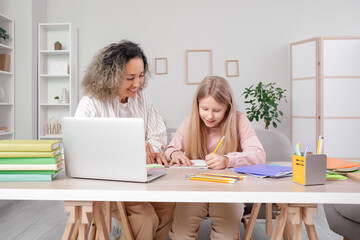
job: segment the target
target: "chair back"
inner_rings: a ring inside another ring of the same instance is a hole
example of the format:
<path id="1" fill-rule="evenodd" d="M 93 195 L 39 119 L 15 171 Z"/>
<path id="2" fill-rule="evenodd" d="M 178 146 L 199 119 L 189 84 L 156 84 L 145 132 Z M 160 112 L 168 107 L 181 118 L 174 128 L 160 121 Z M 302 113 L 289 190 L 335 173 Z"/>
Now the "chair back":
<path id="1" fill-rule="evenodd" d="M 266 129 L 255 129 L 257 136 L 262 144 L 264 148 L 266 155 L 266 162 L 288 162 L 292 161 L 293 150 L 289 140 L 285 135 L 280 132 L 274 130 Z"/>

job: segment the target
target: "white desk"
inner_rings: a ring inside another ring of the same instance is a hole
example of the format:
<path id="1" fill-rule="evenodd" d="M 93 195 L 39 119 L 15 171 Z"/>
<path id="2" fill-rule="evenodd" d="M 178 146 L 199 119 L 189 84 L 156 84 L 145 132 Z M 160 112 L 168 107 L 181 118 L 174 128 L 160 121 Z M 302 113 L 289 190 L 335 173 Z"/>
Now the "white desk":
<path id="1" fill-rule="evenodd" d="M 83 208 L 86 214 L 94 212 L 96 202 L 122 201 L 169 202 L 227 202 L 280 203 L 320 203 L 324 204 L 333 203 L 360 204 L 360 183 L 350 179 L 343 181 L 327 181 L 326 185 L 304 186 L 292 183 L 292 177 L 277 179 L 262 179 L 249 176 L 246 180 L 238 181 L 234 184 L 230 184 L 196 181 L 184 179 L 187 173 L 206 172 L 213 172 L 233 174 L 232 169 L 222 170 L 188 169 L 167 169 L 167 174 L 149 183 L 138 183 L 67 178 L 64 172 L 51 182 L 0 182 L 0 199 L 5 200 L 64 200 L 69 205 L 70 217 L 64 235 L 71 236 L 74 226 L 80 215 L 76 212 Z M 286 215 L 288 211 L 282 211 L 285 215 L 280 217 L 275 227 L 272 239 L 280 239 L 284 230 Z M 82 239 L 86 239 L 90 219 L 84 218 L 79 231 Z M 103 235 L 102 239 L 108 239 L 106 235 L 105 224 L 103 221 L 100 226 Z M 73 201 L 81 201 L 76 207 L 71 207 Z M 102 217 L 97 209 L 98 213 L 98 223 Z M 289 205 L 284 204 L 283 208 L 287 209 Z M 245 239 L 250 239 L 246 233 Z M 251 220 L 253 226 L 255 219 Z M 298 226 L 297 232 L 301 231 Z"/>
<path id="2" fill-rule="evenodd" d="M 5 200 L 60 200 L 83 201 L 148 201 L 171 202 L 239 202 L 270 203 L 322 203 L 322 204 L 333 203 L 360 204 L 360 183 L 350 179 L 343 181 L 327 181 L 326 185 L 308 186 L 305 187 L 291 182 L 293 178 L 289 177 L 278 179 L 261 179 L 249 176 L 246 180 L 237 181 L 235 184 L 230 184 L 207 182 L 194 181 L 185 179 L 186 173 L 197 172 L 220 172 L 233 174 L 231 169 L 223 170 L 185 169 L 167 169 L 167 174 L 149 183 L 137 183 L 67 178 L 63 173 L 56 179 L 51 182 L 0 182 L 0 199 Z"/>

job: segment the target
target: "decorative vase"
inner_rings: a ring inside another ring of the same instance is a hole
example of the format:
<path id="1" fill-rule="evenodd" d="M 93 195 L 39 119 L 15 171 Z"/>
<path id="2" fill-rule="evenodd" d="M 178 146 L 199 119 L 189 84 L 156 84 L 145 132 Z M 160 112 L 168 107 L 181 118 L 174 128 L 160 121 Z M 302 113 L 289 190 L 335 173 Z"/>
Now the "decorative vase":
<path id="1" fill-rule="evenodd" d="M 4 39 L 0 37 L 0 44 L 5 44 L 5 40 Z"/>
<path id="2" fill-rule="evenodd" d="M 64 104 L 69 103 L 69 98 L 68 93 L 66 88 L 64 88 L 62 89 L 62 93 L 61 97 L 60 102 Z"/>

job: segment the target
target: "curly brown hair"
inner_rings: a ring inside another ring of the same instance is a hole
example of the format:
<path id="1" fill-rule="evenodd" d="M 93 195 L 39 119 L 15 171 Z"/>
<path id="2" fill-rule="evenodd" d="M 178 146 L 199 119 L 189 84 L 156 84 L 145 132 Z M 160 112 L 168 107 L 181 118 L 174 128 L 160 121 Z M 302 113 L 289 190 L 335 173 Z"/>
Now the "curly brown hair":
<path id="1" fill-rule="evenodd" d="M 93 58 L 86 71 L 82 84 L 84 94 L 92 96 L 102 101 L 110 100 L 117 96 L 118 90 L 121 86 L 123 82 L 125 73 L 125 66 L 132 58 L 142 58 L 144 65 L 144 73 L 146 77 L 149 73 L 147 59 L 143 51 L 138 44 L 132 42 L 127 40 L 123 40 L 118 43 L 113 43 L 100 50 Z M 146 80 L 139 90 L 145 87 Z"/>

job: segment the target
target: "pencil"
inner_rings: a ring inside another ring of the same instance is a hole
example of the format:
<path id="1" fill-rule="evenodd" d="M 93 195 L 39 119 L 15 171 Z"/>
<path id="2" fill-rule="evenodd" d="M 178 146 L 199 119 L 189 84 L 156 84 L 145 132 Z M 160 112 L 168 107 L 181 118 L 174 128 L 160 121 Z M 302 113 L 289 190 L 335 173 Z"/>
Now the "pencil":
<path id="1" fill-rule="evenodd" d="M 246 176 L 232 175 L 228 174 L 224 174 L 210 173 L 203 173 L 200 175 L 213 176 L 225 177 L 232 178 L 242 180 L 248 177 Z"/>
<path id="2" fill-rule="evenodd" d="M 217 146 L 213 152 L 214 155 L 218 149 L 223 141 L 225 137 L 226 136 L 223 136 Z"/>
<path id="3" fill-rule="evenodd" d="M 192 177 L 187 178 L 190 180 L 204 181 L 211 182 L 226 183 L 233 183 L 235 182 L 234 179 L 230 180 L 222 180 L 216 179 L 204 178 Z"/>
<path id="4" fill-rule="evenodd" d="M 227 177 L 215 176 L 208 175 L 196 174 L 188 174 L 187 177 L 194 177 L 198 178 L 211 179 L 226 180 L 234 180 L 234 178 Z"/>

